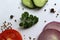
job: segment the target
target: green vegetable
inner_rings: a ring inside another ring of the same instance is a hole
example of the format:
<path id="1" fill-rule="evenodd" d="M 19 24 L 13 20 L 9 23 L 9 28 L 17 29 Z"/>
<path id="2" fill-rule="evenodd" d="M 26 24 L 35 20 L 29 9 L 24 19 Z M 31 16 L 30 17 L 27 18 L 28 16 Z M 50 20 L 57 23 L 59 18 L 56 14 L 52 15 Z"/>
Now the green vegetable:
<path id="1" fill-rule="evenodd" d="M 22 0 L 22 4 L 27 7 L 31 9 L 37 8 L 41 8 L 49 1 L 47 0 Z"/>
<path id="2" fill-rule="evenodd" d="M 20 19 L 21 21 L 19 25 L 20 27 L 25 29 L 30 27 L 34 25 L 38 22 L 38 17 L 31 15 L 30 16 L 28 12 L 24 12 L 21 17 Z"/>
<path id="3" fill-rule="evenodd" d="M 31 0 L 22 0 L 22 4 L 27 7 L 32 9 L 33 7 L 34 9 L 34 5 L 33 5 Z"/>
<path id="4" fill-rule="evenodd" d="M 41 8 L 46 4 L 48 0 L 32 0 L 33 3 L 36 7 Z"/>

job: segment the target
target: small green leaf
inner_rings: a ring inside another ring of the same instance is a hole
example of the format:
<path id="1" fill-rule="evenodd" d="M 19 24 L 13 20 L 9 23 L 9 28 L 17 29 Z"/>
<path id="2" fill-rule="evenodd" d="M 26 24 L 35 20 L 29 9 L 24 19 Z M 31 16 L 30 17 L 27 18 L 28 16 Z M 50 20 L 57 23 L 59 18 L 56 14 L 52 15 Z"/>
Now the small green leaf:
<path id="1" fill-rule="evenodd" d="M 38 17 L 31 15 L 30 16 L 28 12 L 24 12 L 21 17 L 20 19 L 21 21 L 19 25 L 20 26 L 22 27 L 20 28 L 25 28 L 23 29 L 29 28 L 38 22 Z"/>

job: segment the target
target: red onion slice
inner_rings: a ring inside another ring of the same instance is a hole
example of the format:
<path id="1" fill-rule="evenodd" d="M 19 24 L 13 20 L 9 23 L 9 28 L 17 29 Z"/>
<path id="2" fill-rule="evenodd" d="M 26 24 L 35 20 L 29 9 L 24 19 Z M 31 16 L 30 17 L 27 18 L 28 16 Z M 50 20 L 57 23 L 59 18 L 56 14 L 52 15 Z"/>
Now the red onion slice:
<path id="1" fill-rule="evenodd" d="M 48 30 L 43 31 L 38 38 L 38 40 L 60 40 L 60 32 L 56 30 L 52 29 L 48 29 Z"/>
<path id="2" fill-rule="evenodd" d="M 54 29 L 60 31 L 60 23 L 58 22 L 54 22 L 56 21 L 52 22 L 51 22 L 47 24 L 43 30 L 43 31 L 49 29 Z"/>

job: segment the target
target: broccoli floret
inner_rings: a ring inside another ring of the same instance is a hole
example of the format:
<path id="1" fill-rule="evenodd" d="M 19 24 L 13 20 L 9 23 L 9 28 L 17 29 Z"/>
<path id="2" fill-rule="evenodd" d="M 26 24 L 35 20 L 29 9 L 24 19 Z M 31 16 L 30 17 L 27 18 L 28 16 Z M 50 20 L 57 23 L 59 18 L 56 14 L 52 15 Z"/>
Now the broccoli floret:
<path id="1" fill-rule="evenodd" d="M 33 15 L 30 15 L 30 19 L 33 20 Z"/>
<path id="2" fill-rule="evenodd" d="M 34 20 L 33 21 L 35 25 L 38 21 L 38 19 L 35 15 L 34 17 Z"/>
<path id="3" fill-rule="evenodd" d="M 28 18 L 29 14 L 28 12 L 25 12 L 21 15 L 23 16 L 19 19 L 23 20 L 26 20 Z"/>
<path id="4" fill-rule="evenodd" d="M 19 26 L 23 26 L 23 25 L 22 21 L 19 25 Z"/>
<path id="5" fill-rule="evenodd" d="M 20 28 L 25 28 L 25 29 L 30 27 L 37 23 L 38 21 L 38 17 L 31 15 L 30 16 L 28 12 L 24 12 L 21 17 L 21 19 L 20 17 L 21 21 L 19 25 L 20 26 L 22 27 Z"/>

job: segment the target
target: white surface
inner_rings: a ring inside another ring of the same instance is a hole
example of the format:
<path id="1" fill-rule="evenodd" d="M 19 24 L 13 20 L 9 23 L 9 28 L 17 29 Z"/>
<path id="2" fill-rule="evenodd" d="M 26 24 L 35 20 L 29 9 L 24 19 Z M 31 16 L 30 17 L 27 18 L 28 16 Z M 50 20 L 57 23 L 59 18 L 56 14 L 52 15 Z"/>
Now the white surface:
<path id="1" fill-rule="evenodd" d="M 7 20 L 8 22 L 11 22 L 13 24 L 13 28 L 20 32 L 22 35 L 23 36 L 23 40 L 29 40 L 29 37 L 36 38 L 37 39 L 42 30 L 42 31 L 45 25 L 49 22 L 51 22 L 51 21 L 59 21 L 60 22 L 60 15 L 58 16 L 58 18 L 56 18 L 56 15 L 57 13 L 60 13 L 60 0 L 48 0 L 47 4 L 43 8 L 39 10 L 32 10 L 32 9 L 28 9 L 26 8 L 21 5 L 21 0 L 0 0 L 0 27 L 2 25 L 2 23 Z M 20 22 L 19 19 L 21 17 L 21 14 L 25 11 L 29 12 L 30 14 L 36 15 L 37 17 L 39 17 L 39 22 L 35 25 L 34 26 L 28 29 L 24 30 L 23 29 L 20 29 L 20 27 L 19 27 L 19 22 Z M 50 13 L 50 10 L 51 8 L 55 8 L 56 12 L 55 14 Z M 14 19 L 11 20 L 9 18 L 10 15 L 14 15 Z M 14 22 L 14 19 L 17 19 L 18 22 L 16 23 L 16 22 Z M 48 11 L 44 12 L 44 9 L 46 9 Z M 44 20 L 46 20 L 48 22 L 44 23 Z M 56 6 L 54 5 L 56 3 Z M 20 9 L 17 8 L 20 7 Z M 21 9 L 24 8 L 24 10 Z M 24 35 L 26 36 L 24 37 Z M 1 31 L 1 30 L 0 30 Z M 24 39 L 25 38 L 25 39 Z"/>

